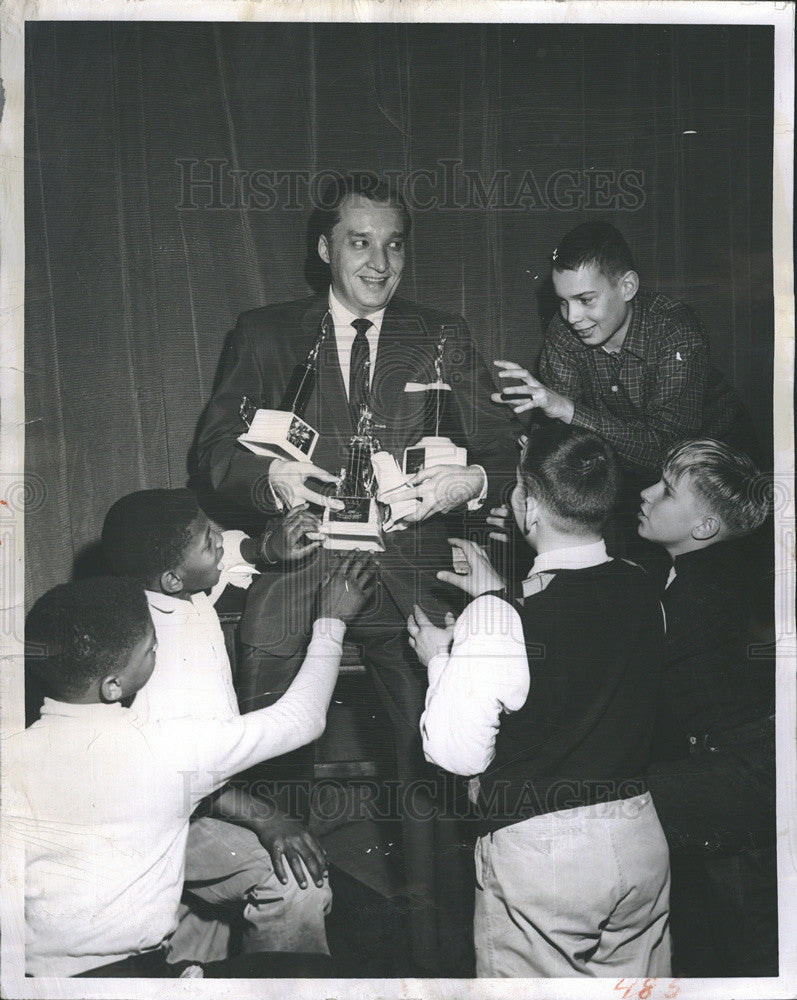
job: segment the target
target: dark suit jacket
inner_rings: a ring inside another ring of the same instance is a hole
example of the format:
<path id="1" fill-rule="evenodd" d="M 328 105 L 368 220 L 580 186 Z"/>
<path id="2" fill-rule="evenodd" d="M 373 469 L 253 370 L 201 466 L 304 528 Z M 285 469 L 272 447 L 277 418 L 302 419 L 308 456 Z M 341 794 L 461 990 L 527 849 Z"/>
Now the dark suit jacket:
<path id="1" fill-rule="evenodd" d="M 483 465 L 488 477 L 488 495 L 481 513 L 500 500 L 506 486 L 513 481 L 517 457 L 515 426 L 504 410 L 489 401 L 494 384 L 462 318 L 429 309 L 394 296 L 385 312 L 373 375 L 371 399 L 378 441 L 401 462 L 404 449 L 423 436 L 425 393 L 405 393 L 406 383 L 434 381 L 434 360 L 441 324 L 450 325 L 444 359 L 445 376 L 452 388 L 444 432 L 458 444 L 468 447 L 468 463 Z M 243 394 L 265 408 L 279 408 L 288 380 L 315 343 L 327 305 L 326 295 L 258 308 L 242 314 L 224 355 L 221 381 L 210 403 L 198 443 L 199 460 L 219 494 L 243 507 L 274 511 L 267 475 L 270 460 L 250 453 L 235 440 L 244 429 L 238 411 Z M 334 339 L 326 340 L 319 355 L 317 383 L 304 417 L 320 435 L 311 461 L 335 475 L 346 465 L 348 441 L 354 433 Z M 442 568 L 450 563 L 444 519 L 435 516 L 416 528 L 387 535 L 388 551 L 404 556 L 407 570 Z"/>

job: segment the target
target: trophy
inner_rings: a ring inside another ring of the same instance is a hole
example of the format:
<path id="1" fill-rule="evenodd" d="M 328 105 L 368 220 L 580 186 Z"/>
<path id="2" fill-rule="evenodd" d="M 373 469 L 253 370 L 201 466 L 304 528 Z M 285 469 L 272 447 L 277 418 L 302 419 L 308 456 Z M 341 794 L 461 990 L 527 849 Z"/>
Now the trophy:
<path id="1" fill-rule="evenodd" d="M 327 310 L 322 320 L 316 341 L 302 364 L 296 366 L 286 389 L 279 409 L 265 409 L 259 407 L 243 395 L 239 413 L 248 430 L 238 437 L 238 441 L 254 453 L 267 457 L 288 458 L 300 461 L 310 461 L 320 434 L 303 418 L 316 383 L 318 354 L 329 330 L 330 315 Z"/>
<path id="2" fill-rule="evenodd" d="M 373 436 L 373 414 L 365 403 L 361 409 L 356 431 L 349 443 L 349 454 L 346 468 L 341 470 L 340 480 L 333 495 L 344 503 L 343 510 L 325 510 L 320 532 L 324 535 L 323 547 L 329 549 L 359 549 L 367 551 L 383 551 L 385 547 L 382 538 L 382 519 L 376 499 L 377 483 L 372 461 L 373 457 L 380 449 L 379 443 Z"/>
<path id="3" fill-rule="evenodd" d="M 443 359 L 446 340 L 451 327 L 441 325 L 434 361 L 435 382 L 427 384 L 412 384 L 413 391 L 425 391 L 427 395 L 426 417 L 426 433 L 416 444 L 405 449 L 403 464 L 405 474 L 410 476 L 426 467 L 449 464 L 463 466 L 467 466 L 467 452 L 465 448 L 455 446 L 450 438 L 440 435 L 440 427 L 451 392 L 451 387 L 445 380 L 443 370 Z"/>

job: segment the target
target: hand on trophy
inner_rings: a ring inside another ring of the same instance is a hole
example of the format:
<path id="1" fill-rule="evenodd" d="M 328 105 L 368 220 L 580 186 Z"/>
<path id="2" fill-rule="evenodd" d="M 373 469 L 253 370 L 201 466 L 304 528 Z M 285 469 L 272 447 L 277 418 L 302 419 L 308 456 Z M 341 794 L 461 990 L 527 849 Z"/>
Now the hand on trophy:
<path id="1" fill-rule="evenodd" d="M 322 538 L 318 531 L 320 523 L 319 518 L 309 512 L 307 503 L 303 503 L 293 508 L 280 523 L 278 527 L 266 529 L 258 543 L 258 550 L 261 557 L 265 562 L 272 563 L 279 561 L 292 562 L 299 560 L 320 546 Z"/>
<path id="2" fill-rule="evenodd" d="M 454 632 L 455 618 L 451 612 L 447 612 L 445 618 L 445 628 L 439 628 L 434 625 L 420 606 L 414 605 L 413 613 L 409 618 L 407 624 L 409 635 L 409 644 L 415 651 L 421 663 L 426 667 L 435 655 L 449 652 Z"/>
<path id="3" fill-rule="evenodd" d="M 475 598 L 482 594 L 505 589 L 505 582 L 492 565 L 484 548 L 470 541 L 456 538 L 448 538 L 449 544 L 460 552 L 463 560 L 468 563 L 468 572 L 439 571 L 436 575 L 438 580 L 452 584 Z"/>
<path id="4" fill-rule="evenodd" d="M 484 472 L 479 466 L 438 465 L 422 469 L 412 477 L 410 481 L 415 490 L 407 496 L 413 496 L 420 501 L 416 509 L 402 519 L 407 523 L 418 523 L 438 513 L 447 513 L 477 497 L 484 486 Z"/>
<path id="5" fill-rule="evenodd" d="M 343 503 L 335 498 L 323 495 L 310 489 L 305 483 L 307 479 L 316 479 L 320 481 L 334 484 L 338 481 L 336 477 L 310 462 L 301 462 L 275 458 L 271 463 L 268 473 L 270 485 L 275 494 L 286 507 L 292 508 L 306 502 L 338 510 L 343 509 Z"/>

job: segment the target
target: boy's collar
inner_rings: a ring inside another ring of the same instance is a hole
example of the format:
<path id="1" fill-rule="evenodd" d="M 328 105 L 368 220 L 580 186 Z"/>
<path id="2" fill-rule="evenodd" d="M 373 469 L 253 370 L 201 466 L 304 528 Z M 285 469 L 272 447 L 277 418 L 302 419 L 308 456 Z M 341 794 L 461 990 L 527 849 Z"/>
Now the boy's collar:
<path id="1" fill-rule="evenodd" d="M 194 610 L 194 605 L 193 600 L 196 595 L 192 595 L 189 599 L 180 598 L 157 591 L 145 590 L 146 597 L 151 607 L 165 614 L 172 614 L 187 613 Z"/>
<path id="2" fill-rule="evenodd" d="M 555 570 L 565 570 L 589 568 L 610 561 L 603 538 L 594 542 L 579 544 L 575 543 L 571 546 L 553 549 L 537 555 L 527 577 L 543 572 Z"/>
<path id="3" fill-rule="evenodd" d="M 103 702 L 81 703 L 64 702 L 45 696 L 40 713 L 42 717 L 47 716 L 53 716 L 88 719 L 93 715 L 106 715 L 128 710 L 118 702 L 107 703 Z"/>

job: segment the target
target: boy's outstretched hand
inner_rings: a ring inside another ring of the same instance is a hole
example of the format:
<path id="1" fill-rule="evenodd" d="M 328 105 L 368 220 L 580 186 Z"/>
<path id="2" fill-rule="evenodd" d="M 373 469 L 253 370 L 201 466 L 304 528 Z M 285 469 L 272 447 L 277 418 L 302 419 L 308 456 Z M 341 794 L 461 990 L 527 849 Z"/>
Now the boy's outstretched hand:
<path id="1" fill-rule="evenodd" d="M 346 623 L 350 622 L 363 607 L 373 591 L 373 581 L 378 565 L 368 553 L 356 550 L 348 553 L 325 575 L 319 591 L 318 608 L 318 617 L 338 619 Z"/>
<path id="2" fill-rule="evenodd" d="M 455 621 L 454 615 L 450 612 L 446 613 L 445 620 L 446 624 L 444 628 L 439 628 L 433 624 L 420 606 L 414 605 L 413 613 L 409 618 L 407 624 L 409 635 L 409 644 L 415 651 L 421 663 L 427 667 L 432 658 L 440 653 L 448 653 L 453 637 Z"/>
<path id="3" fill-rule="evenodd" d="M 321 537 L 318 531 L 320 524 L 318 517 L 309 512 L 307 503 L 302 503 L 291 509 L 276 528 L 272 527 L 265 530 L 258 543 L 258 553 L 265 562 L 287 561 L 291 562 L 299 560 L 318 548 L 321 543 Z"/>
<path id="4" fill-rule="evenodd" d="M 448 543 L 460 551 L 462 557 L 468 566 L 468 571 L 464 573 L 441 571 L 436 574 L 437 579 L 454 585 L 474 597 L 486 593 L 505 589 L 505 582 L 492 565 L 483 547 L 465 539 L 449 538 Z"/>

